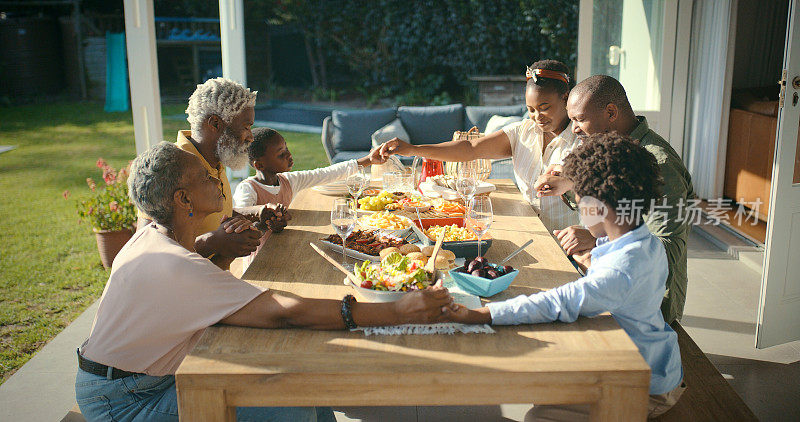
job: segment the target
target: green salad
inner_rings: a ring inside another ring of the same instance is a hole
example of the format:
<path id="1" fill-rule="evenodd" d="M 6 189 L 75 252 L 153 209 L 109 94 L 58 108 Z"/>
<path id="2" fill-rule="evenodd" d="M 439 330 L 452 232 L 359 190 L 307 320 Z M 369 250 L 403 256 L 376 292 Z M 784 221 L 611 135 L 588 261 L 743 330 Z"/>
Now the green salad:
<path id="1" fill-rule="evenodd" d="M 396 251 L 384 257 L 379 263 L 369 261 L 365 261 L 360 265 L 355 265 L 355 275 L 359 279 L 361 287 L 381 291 L 404 291 L 421 290 L 431 286 L 431 276 L 424 269 L 419 261 L 412 260 Z"/>

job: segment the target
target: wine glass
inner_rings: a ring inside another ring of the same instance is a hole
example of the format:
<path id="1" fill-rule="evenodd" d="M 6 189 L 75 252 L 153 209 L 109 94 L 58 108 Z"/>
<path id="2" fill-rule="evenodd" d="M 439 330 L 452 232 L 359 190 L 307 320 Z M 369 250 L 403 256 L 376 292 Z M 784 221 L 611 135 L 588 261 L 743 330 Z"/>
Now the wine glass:
<path id="1" fill-rule="evenodd" d="M 478 252 L 477 256 L 481 256 L 481 242 L 483 236 L 488 230 L 493 221 L 493 212 L 491 200 L 488 196 L 476 196 L 469 201 L 466 216 L 468 225 L 470 229 L 478 238 Z"/>
<path id="2" fill-rule="evenodd" d="M 350 195 L 354 198 L 355 208 L 357 211 L 358 207 L 358 200 L 363 191 L 369 185 L 369 178 L 366 173 L 364 167 L 359 165 L 356 171 L 348 176 L 346 179 L 346 183 Z"/>
<path id="3" fill-rule="evenodd" d="M 349 199 L 343 198 L 339 198 L 335 200 L 331 213 L 331 223 L 333 227 L 342 240 L 342 265 L 346 267 L 347 263 L 345 249 L 346 239 L 352 232 L 356 223 L 356 213 Z"/>
<path id="4" fill-rule="evenodd" d="M 456 179 L 456 190 L 466 205 L 467 205 L 474 195 L 476 190 L 477 180 L 474 168 L 470 162 L 463 162 L 458 169 Z"/>

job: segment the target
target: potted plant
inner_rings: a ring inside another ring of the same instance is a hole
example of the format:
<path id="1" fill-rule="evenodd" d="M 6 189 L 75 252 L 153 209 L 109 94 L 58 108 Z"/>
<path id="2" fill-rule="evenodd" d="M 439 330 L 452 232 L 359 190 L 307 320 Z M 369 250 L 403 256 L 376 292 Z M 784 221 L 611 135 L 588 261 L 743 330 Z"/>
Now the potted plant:
<path id="1" fill-rule="evenodd" d="M 105 183 L 98 186 L 92 178 L 85 179 L 91 192 L 86 199 L 79 200 L 77 204 L 77 212 L 82 221 L 89 222 L 94 231 L 102 263 L 105 268 L 110 268 L 114 258 L 127 241 L 132 237 L 137 217 L 136 209 L 129 199 L 127 183 L 128 171 L 127 167 L 117 171 L 100 158 L 95 165 L 103 171 L 102 179 Z M 70 195 L 66 190 L 63 195 L 65 199 Z"/>

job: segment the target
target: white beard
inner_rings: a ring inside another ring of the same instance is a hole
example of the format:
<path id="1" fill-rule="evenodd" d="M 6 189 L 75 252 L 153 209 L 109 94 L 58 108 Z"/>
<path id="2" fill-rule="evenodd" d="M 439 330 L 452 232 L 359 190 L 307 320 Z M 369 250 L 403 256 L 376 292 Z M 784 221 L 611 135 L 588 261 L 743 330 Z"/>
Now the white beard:
<path id="1" fill-rule="evenodd" d="M 221 163 L 225 166 L 235 170 L 239 170 L 245 168 L 248 163 L 248 148 L 249 144 L 246 142 L 239 142 L 230 132 L 227 128 L 226 128 L 218 140 L 216 150 L 217 155 Z"/>

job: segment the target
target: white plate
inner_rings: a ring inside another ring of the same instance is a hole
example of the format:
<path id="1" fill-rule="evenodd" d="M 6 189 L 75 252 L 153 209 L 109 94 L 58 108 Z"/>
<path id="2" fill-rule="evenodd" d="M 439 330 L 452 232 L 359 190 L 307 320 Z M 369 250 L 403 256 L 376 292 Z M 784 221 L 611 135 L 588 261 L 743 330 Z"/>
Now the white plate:
<path id="1" fill-rule="evenodd" d="M 432 182 L 425 181 L 419 184 L 420 189 L 425 196 L 432 197 L 440 197 L 449 200 L 457 200 L 461 198 L 457 191 L 452 189 L 440 186 Z M 496 186 L 488 182 L 479 182 L 476 187 L 475 195 L 491 192 L 496 190 Z"/>
<path id="2" fill-rule="evenodd" d="M 350 194 L 345 180 L 340 180 L 338 181 L 327 184 L 315 186 L 311 189 L 326 195 L 335 195 Z"/>

